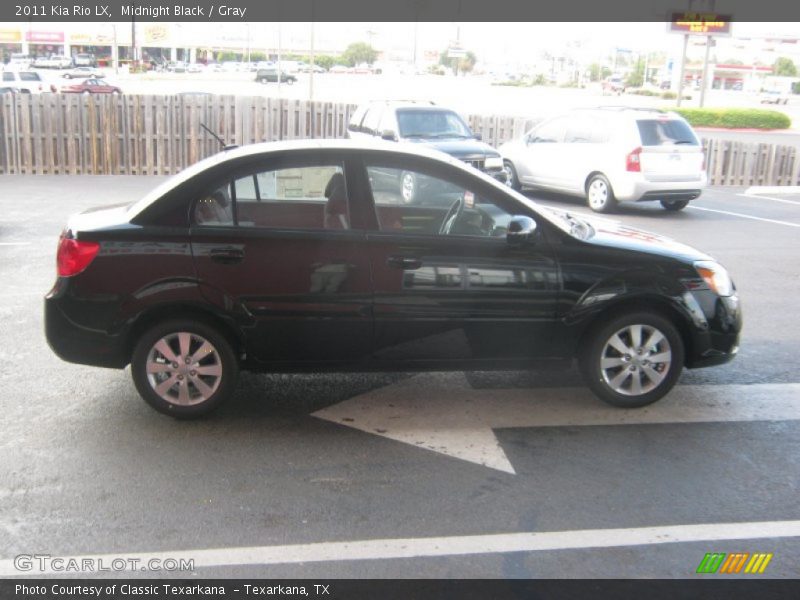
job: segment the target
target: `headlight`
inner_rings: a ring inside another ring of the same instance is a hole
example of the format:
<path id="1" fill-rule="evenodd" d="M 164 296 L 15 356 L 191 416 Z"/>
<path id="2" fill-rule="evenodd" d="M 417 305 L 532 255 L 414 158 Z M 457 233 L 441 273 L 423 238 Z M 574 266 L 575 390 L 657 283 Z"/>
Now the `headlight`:
<path id="1" fill-rule="evenodd" d="M 727 271 L 718 263 L 711 261 L 698 261 L 694 263 L 695 269 L 712 291 L 721 296 L 731 296 L 733 293 L 733 284 Z"/>
<path id="2" fill-rule="evenodd" d="M 501 156 L 497 156 L 495 157 L 486 157 L 484 164 L 486 169 L 503 168 L 503 160 Z"/>

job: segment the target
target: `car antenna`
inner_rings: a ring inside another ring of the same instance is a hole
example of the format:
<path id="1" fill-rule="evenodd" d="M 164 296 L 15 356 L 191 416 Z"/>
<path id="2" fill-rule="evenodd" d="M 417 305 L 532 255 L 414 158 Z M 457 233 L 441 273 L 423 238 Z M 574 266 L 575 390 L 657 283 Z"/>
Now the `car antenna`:
<path id="1" fill-rule="evenodd" d="M 204 123 L 200 123 L 201 127 L 214 137 L 222 146 L 223 152 L 232 149 L 239 147 L 237 144 L 226 144 L 224 140 L 218 135 L 208 128 Z"/>

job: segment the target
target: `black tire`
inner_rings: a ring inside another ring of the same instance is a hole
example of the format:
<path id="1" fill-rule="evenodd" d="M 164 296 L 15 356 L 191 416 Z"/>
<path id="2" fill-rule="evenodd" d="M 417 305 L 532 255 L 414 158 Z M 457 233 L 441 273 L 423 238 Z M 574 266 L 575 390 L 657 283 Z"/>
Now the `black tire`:
<path id="1" fill-rule="evenodd" d="M 689 200 L 661 200 L 660 202 L 664 209 L 671 211 L 679 211 L 685 208 L 689 204 Z"/>
<path id="2" fill-rule="evenodd" d="M 229 341 L 216 328 L 201 321 L 182 319 L 161 322 L 147 330 L 137 341 L 131 360 L 131 370 L 134 383 L 141 397 L 155 410 L 179 419 L 199 418 L 217 408 L 233 394 L 238 376 L 238 362 Z M 187 364 L 183 359 L 180 334 L 190 334 L 188 360 L 196 360 L 195 364 Z M 177 361 L 170 363 L 156 345 L 166 340 Z M 159 383 L 166 384 L 169 378 L 175 382 L 161 394 L 154 389 Z M 204 348 L 204 342 L 208 342 L 212 350 L 207 349 L 199 359 L 193 354 Z M 148 375 L 148 364 L 154 365 L 162 371 Z M 197 373 L 201 369 L 205 369 L 208 373 Z M 185 398 L 179 398 L 184 392 L 185 387 Z"/>
<path id="3" fill-rule="evenodd" d="M 588 387 L 604 402 L 620 408 L 636 408 L 648 405 L 658 400 L 670 391 L 677 381 L 684 364 L 684 349 L 683 342 L 676 328 L 669 320 L 654 312 L 638 311 L 619 316 L 591 330 L 587 335 L 579 356 L 580 371 Z M 624 354 L 611 344 L 614 336 L 623 347 L 639 345 L 629 354 Z M 635 345 L 634 332 L 637 325 L 641 326 L 639 343 Z M 652 339 L 656 340 L 649 349 L 642 346 Z M 649 361 L 650 357 L 665 359 L 659 362 Z M 640 385 L 639 392 L 635 386 L 637 377 Z M 651 338 L 656 330 L 661 337 Z M 601 363 L 606 358 L 606 364 Z"/>
<path id="4" fill-rule="evenodd" d="M 588 207 L 596 212 L 603 213 L 613 213 L 617 206 L 617 202 L 611 185 L 607 178 L 602 174 L 595 174 L 589 180 L 586 185 L 586 198 Z"/>
<path id="5" fill-rule="evenodd" d="M 507 178 L 506 183 L 507 186 L 516 191 L 521 191 L 522 187 L 518 177 L 516 169 L 511 161 L 506 160 L 504 163 L 504 169 L 506 173 Z"/>

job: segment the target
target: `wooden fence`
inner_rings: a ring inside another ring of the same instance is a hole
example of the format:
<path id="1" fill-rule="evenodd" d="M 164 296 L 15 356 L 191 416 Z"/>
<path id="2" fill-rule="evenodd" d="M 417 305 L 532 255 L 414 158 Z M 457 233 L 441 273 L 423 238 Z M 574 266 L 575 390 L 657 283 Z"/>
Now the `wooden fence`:
<path id="1" fill-rule="evenodd" d="M 201 95 L 153 96 L 88 96 L 64 94 L 20 95 L 2 94 L 0 103 L 0 174 L 123 174 L 168 175 L 218 151 L 220 144 L 199 126 L 204 123 L 229 143 L 244 144 L 285 139 L 343 137 L 355 105 L 256 97 Z M 800 158 L 796 147 L 712 139 L 704 139 L 710 183 L 717 185 L 800 185 Z M 527 131 L 536 120 L 498 115 L 470 115 L 468 119 L 471 127 L 489 144 L 496 146 Z"/>

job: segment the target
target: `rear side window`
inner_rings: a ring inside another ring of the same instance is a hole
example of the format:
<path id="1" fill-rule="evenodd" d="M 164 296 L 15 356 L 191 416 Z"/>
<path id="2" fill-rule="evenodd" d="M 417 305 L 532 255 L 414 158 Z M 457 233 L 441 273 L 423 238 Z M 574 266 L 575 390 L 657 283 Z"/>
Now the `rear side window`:
<path id="1" fill-rule="evenodd" d="M 19 74 L 20 80 L 25 81 L 42 81 L 38 73 L 28 72 L 20 72 Z"/>
<path id="2" fill-rule="evenodd" d="M 699 145 L 699 142 L 688 124 L 681 120 L 673 119 L 649 119 L 645 120 L 637 120 L 637 124 L 641 140 L 643 146 L 654 146 L 684 144 Z"/>
<path id="3" fill-rule="evenodd" d="M 15 79 L 14 74 L 10 72 L 4 72 L 3 75 L 3 81 L 14 81 Z"/>

